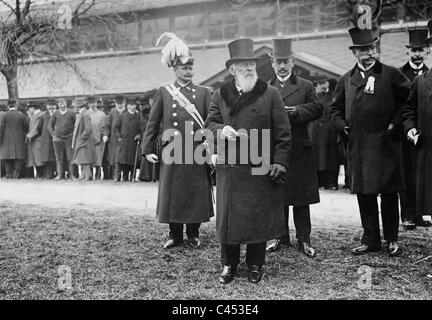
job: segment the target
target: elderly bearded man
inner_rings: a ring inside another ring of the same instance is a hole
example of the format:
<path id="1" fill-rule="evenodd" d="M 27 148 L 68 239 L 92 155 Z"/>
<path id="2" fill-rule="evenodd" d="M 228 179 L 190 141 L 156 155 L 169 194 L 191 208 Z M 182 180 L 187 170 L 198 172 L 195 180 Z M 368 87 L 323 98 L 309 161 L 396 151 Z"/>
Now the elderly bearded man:
<path id="1" fill-rule="evenodd" d="M 310 122 L 321 117 L 323 107 L 314 90 L 312 82 L 297 76 L 292 72 L 294 65 L 294 54 L 291 49 L 291 38 L 279 38 L 273 40 L 272 66 L 277 76 L 269 83 L 278 89 L 283 100 L 292 128 L 292 146 L 285 185 L 285 235 L 269 244 L 267 250 L 271 252 L 279 250 L 281 246 L 290 244 L 289 228 L 288 224 L 289 218 L 289 206 L 292 206 L 298 244 L 298 251 L 312 258 L 316 255 L 315 250 L 311 245 L 310 236 L 311 231 L 310 204 L 314 204 L 319 202 L 318 182 L 312 150 L 312 145 L 308 132 L 308 126 Z"/>
<path id="2" fill-rule="evenodd" d="M 357 197 L 364 234 L 360 245 L 352 250 L 353 255 L 359 255 L 381 250 L 381 245 L 377 196 L 381 196 L 381 213 L 384 237 L 387 242 L 387 248 L 390 256 L 396 256 L 401 252 L 397 242 L 398 238 L 399 214 L 398 209 L 398 192 L 403 191 L 404 187 L 400 134 L 395 130 L 395 123 L 398 123 L 402 108 L 406 102 L 409 94 L 410 84 L 409 80 L 396 68 L 380 63 L 376 44 L 380 38 L 374 38 L 371 30 L 354 27 L 348 31 L 354 44 L 349 47 L 358 61 L 354 68 L 340 78 L 336 87 L 334 95 L 334 102 L 330 109 L 330 113 L 336 129 L 348 139 L 347 153 L 351 187 L 350 189 Z"/>
<path id="3" fill-rule="evenodd" d="M 284 104 L 277 89 L 258 79 L 253 49 L 253 41 L 249 39 L 239 39 L 228 44 L 231 59 L 226 62 L 226 66 L 234 77 L 215 92 L 212 98 L 206 125 L 213 133 L 218 144 L 218 156 L 216 168 L 217 176 L 217 213 L 216 217 L 217 239 L 221 244 L 221 259 L 223 270 L 219 278 L 219 283 L 228 284 L 234 279 L 240 259 L 240 244 L 247 244 L 246 261 L 249 269 L 248 276 L 249 281 L 256 284 L 262 279 L 264 272 L 266 241 L 282 236 L 285 232 L 284 226 L 283 186 L 291 143 L 290 123 L 284 108 Z M 240 159 L 246 155 L 239 152 L 245 139 L 251 151 L 268 157 L 259 164 L 267 169 L 257 174 L 254 170 L 257 165 L 253 160 L 252 153 L 248 153 L 246 164 Z M 270 132 L 266 140 L 264 132 Z M 230 147 L 234 142 L 235 148 Z M 235 149 L 234 157 L 231 153 Z M 252 147 L 256 143 L 257 148 Z"/>

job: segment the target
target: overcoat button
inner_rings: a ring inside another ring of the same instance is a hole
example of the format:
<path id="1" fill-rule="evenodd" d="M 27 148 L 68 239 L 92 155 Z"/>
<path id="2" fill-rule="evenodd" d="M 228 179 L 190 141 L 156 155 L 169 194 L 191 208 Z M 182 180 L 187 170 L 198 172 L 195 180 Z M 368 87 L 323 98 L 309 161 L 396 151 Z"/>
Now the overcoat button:
<path id="1" fill-rule="evenodd" d="M 173 104 L 172 107 L 175 108 L 176 108 L 176 104 Z"/>
<path id="2" fill-rule="evenodd" d="M 173 125 L 176 126 L 179 124 L 176 122 L 174 122 Z"/>
<path id="3" fill-rule="evenodd" d="M 192 95 L 192 98 L 195 99 L 196 99 L 196 95 Z"/>
<path id="4" fill-rule="evenodd" d="M 173 113 L 174 118 L 176 115 L 177 117 L 177 113 Z"/>

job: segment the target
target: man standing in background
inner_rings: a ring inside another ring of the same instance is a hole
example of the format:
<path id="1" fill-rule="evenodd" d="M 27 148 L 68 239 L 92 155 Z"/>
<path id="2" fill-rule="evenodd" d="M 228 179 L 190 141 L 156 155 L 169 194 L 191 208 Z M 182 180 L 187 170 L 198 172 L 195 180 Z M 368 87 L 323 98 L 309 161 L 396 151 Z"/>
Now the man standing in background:
<path id="1" fill-rule="evenodd" d="M 89 114 L 91 119 L 93 140 L 94 144 L 94 157 L 93 161 L 92 166 L 96 168 L 94 180 L 101 180 L 101 172 L 102 160 L 104 151 L 103 134 L 103 128 L 105 124 L 105 113 L 97 108 L 97 102 L 95 96 L 91 96 L 87 98 L 89 109 Z"/>

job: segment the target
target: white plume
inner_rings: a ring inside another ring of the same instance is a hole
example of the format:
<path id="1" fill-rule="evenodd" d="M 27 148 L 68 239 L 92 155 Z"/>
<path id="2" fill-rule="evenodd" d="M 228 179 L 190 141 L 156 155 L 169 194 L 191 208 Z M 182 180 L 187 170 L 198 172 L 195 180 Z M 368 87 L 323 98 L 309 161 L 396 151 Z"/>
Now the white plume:
<path id="1" fill-rule="evenodd" d="M 190 56 L 189 48 L 178 36 L 171 32 L 164 32 L 158 39 L 155 46 L 158 46 L 161 40 L 166 36 L 170 39 L 162 50 L 162 54 L 161 61 L 162 65 L 165 66 L 171 67 L 177 56 L 184 64 Z"/>

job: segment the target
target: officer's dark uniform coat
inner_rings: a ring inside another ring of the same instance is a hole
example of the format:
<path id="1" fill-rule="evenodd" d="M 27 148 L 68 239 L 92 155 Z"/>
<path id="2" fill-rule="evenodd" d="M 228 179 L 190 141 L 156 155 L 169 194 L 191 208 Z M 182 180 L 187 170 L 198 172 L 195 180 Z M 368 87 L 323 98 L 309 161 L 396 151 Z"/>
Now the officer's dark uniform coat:
<path id="1" fill-rule="evenodd" d="M 410 87 L 410 82 L 398 69 L 381 63 L 377 61 L 373 67 L 363 79 L 357 65 L 339 79 L 334 95 L 334 102 L 330 109 L 331 114 L 338 132 L 342 132 L 345 125 L 350 126 L 350 131 L 348 143 L 348 161 L 350 176 L 351 192 L 358 194 L 396 193 L 404 189 L 400 135 L 396 132 L 388 132 L 389 123 L 397 123 L 402 108 L 408 98 Z M 373 95 L 364 92 L 369 76 L 373 76 L 375 80 L 375 86 Z"/>
<path id="2" fill-rule="evenodd" d="M 319 196 L 317 174 L 312 149 L 312 144 L 309 137 L 308 130 L 308 124 L 312 121 L 318 119 L 322 114 L 322 103 L 318 100 L 311 82 L 296 76 L 292 74 L 283 87 L 276 77 L 269 83 L 274 86 L 279 90 L 285 106 L 297 106 L 298 110 L 298 116 L 290 118 L 292 139 L 292 147 L 288 167 L 288 173 L 285 185 L 285 205 L 292 205 L 299 206 L 312 204 L 320 201 Z"/>
<path id="3" fill-rule="evenodd" d="M 160 158 L 160 171 L 157 209 L 156 214 L 160 223 L 200 223 L 209 221 L 213 214 L 213 208 L 211 192 L 211 183 L 208 177 L 207 166 L 194 163 L 190 164 L 167 164 Z M 174 100 L 165 87 L 161 87 L 156 92 L 142 143 L 142 155 L 156 153 L 154 147 L 161 124 L 164 130 L 171 129 L 178 136 L 184 137 L 188 134 L 191 138 L 200 127 L 188 113 Z M 182 88 L 176 81 L 175 85 L 191 103 L 193 103 L 204 120 L 207 116 L 210 100 L 210 92 L 207 88 L 191 83 Z M 163 153 L 169 142 L 166 137 L 162 137 L 161 148 Z M 185 121 L 193 124 L 192 130 L 186 131 Z M 192 144 L 194 150 L 201 142 L 196 141 Z M 182 158 L 185 159 L 185 150 L 183 142 Z"/>
<path id="4" fill-rule="evenodd" d="M 217 217 L 216 222 L 217 240 L 224 244 L 253 243 L 261 243 L 278 237 L 284 234 L 284 193 L 283 184 L 278 184 L 272 181 L 268 175 L 251 175 L 252 164 L 239 164 L 240 156 L 237 154 L 237 160 L 234 165 L 227 162 L 225 156 L 225 164 L 217 164 L 216 169 L 217 191 Z M 261 130 L 270 128 L 270 162 L 287 166 L 291 143 L 290 123 L 284 109 L 283 103 L 278 90 L 259 79 L 252 92 L 240 96 L 233 81 L 227 82 L 213 94 L 206 126 L 213 131 L 214 136 L 218 135 L 225 125 L 230 125 L 236 130 L 245 129 L 251 138 L 251 129 L 258 129 L 258 146 L 268 142 L 262 142 Z M 223 157 L 219 152 L 218 157 Z"/>

